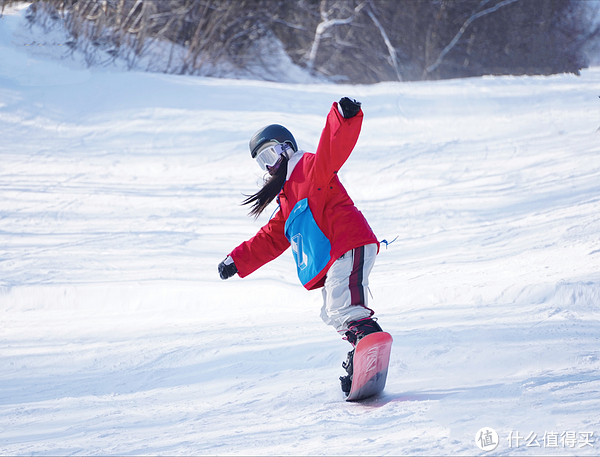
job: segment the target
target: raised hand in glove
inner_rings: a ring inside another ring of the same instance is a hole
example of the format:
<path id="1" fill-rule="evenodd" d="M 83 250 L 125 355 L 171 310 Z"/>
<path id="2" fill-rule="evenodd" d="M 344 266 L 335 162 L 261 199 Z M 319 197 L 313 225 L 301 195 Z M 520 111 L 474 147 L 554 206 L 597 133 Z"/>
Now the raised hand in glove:
<path id="1" fill-rule="evenodd" d="M 221 262 L 218 266 L 218 271 L 220 275 L 221 279 L 225 280 L 235 275 L 238 271 L 236 266 L 233 260 L 229 255 L 227 258 Z"/>
<path id="2" fill-rule="evenodd" d="M 338 102 L 338 106 L 343 117 L 346 118 L 351 118 L 355 116 L 360 111 L 361 107 L 361 103 L 357 100 L 345 97 Z"/>

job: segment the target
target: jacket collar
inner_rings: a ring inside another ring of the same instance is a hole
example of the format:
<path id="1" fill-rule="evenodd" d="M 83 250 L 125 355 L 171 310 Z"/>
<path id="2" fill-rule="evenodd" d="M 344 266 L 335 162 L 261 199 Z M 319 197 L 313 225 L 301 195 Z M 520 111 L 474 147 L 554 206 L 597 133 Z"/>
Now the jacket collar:
<path id="1" fill-rule="evenodd" d="M 299 150 L 292 155 L 288 162 L 286 181 L 289 180 L 290 177 L 295 167 L 298 163 L 302 157 L 305 152 L 306 151 L 300 150 Z"/>

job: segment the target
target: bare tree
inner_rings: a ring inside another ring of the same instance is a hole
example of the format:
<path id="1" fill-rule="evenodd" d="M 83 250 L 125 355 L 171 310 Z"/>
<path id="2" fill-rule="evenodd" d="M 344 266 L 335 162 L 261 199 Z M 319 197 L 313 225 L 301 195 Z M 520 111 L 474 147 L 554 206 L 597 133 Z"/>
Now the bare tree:
<path id="1" fill-rule="evenodd" d="M 437 69 L 450 50 L 455 46 L 467 29 L 476 19 L 496 11 L 502 7 L 515 2 L 519 0 L 504 0 L 493 6 L 484 10 L 477 12 L 477 10 L 487 4 L 491 0 L 482 0 L 478 6 L 468 19 L 464 23 L 458 32 L 446 47 L 442 51 L 434 63 L 426 68 L 423 73 L 423 79 L 426 79 L 428 74 Z"/>
<path id="2" fill-rule="evenodd" d="M 372 3 L 366 11 L 368 15 L 372 20 L 379 31 L 388 51 L 389 55 L 389 62 L 396 74 L 398 81 L 402 81 L 403 79 L 401 75 L 399 61 L 398 62 L 397 52 L 395 48 L 392 44 L 385 29 L 377 18 L 373 11 Z"/>
<path id="3" fill-rule="evenodd" d="M 366 4 L 364 1 L 354 8 L 348 17 L 344 18 L 333 17 L 340 9 L 340 2 L 337 1 L 329 7 L 327 6 L 328 2 L 327 0 L 321 0 L 320 5 L 320 15 L 321 21 L 316 28 L 313 42 L 310 50 L 307 56 L 307 68 L 311 71 L 313 71 L 317 54 L 322 37 L 331 27 L 348 24 L 352 22 L 356 16 Z"/>
<path id="4" fill-rule="evenodd" d="M 158 41 L 171 50 L 165 67 L 151 69 L 178 73 L 213 74 L 225 63 L 247 70 L 262 59 L 261 49 L 276 49 L 269 43 L 280 42 L 293 62 L 314 74 L 324 75 L 334 81 L 362 83 L 475 76 L 485 74 L 549 74 L 559 72 L 577 72 L 586 65 L 585 48 L 592 49 L 589 43 L 598 43 L 599 27 L 590 25 L 588 6 L 581 0 L 406 0 L 233 0 L 35 0 L 30 8 L 30 17 L 58 13 L 72 36 L 71 46 L 84 52 L 90 65 L 100 63 L 108 56 L 125 58 L 132 66 L 148 53 Z M 17 0 L 0 0 L 2 7 Z M 56 13 L 48 13 L 53 7 Z"/>

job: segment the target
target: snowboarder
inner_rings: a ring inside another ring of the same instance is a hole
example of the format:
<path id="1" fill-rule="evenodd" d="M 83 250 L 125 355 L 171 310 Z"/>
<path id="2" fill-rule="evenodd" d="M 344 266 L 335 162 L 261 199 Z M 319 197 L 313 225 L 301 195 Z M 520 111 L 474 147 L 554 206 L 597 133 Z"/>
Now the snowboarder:
<path id="1" fill-rule="evenodd" d="M 379 249 L 379 243 L 363 215 L 356 207 L 336 175 L 351 153 L 359 137 L 363 116 L 360 102 L 344 96 L 338 103 L 333 102 L 315 154 L 300 150 L 291 132 L 281 125 L 273 124 L 260 129 L 251 139 L 249 145 L 251 156 L 268 175 L 262 188 L 242 202 L 252 207 L 249 214 L 258 217 L 275 198 L 280 207 L 269 221 L 255 236 L 236 247 L 218 266 L 220 277 L 225 280 L 236 274 L 243 278 L 280 255 L 291 245 L 299 279 L 307 290 L 322 288 L 323 301 L 321 317 L 325 323 L 331 325 L 355 347 L 359 340 L 369 334 L 383 331 L 373 317 L 374 311 L 368 307 L 368 278 Z M 343 366 L 349 374 L 340 378 L 343 392 L 349 393 L 352 376 L 352 350 Z"/>

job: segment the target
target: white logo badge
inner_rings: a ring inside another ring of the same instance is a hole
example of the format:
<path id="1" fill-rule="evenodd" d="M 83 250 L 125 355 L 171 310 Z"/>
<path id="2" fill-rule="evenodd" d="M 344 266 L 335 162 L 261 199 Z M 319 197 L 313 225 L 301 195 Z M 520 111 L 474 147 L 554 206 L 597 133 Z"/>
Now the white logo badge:
<path id="1" fill-rule="evenodd" d="M 499 441 L 499 437 L 497 433 L 493 428 L 486 427 L 479 430 L 476 435 L 476 443 L 478 447 L 482 450 L 486 452 L 493 451 L 498 445 Z"/>
<path id="2" fill-rule="evenodd" d="M 298 235 L 293 236 L 291 242 L 292 251 L 295 253 L 296 257 L 297 265 L 300 270 L 304 270 L 307 266 L 308 260 L 308 255 L 304 252 L 303 247 L 303 238 L 301 234 L 296 234 Z"/>

